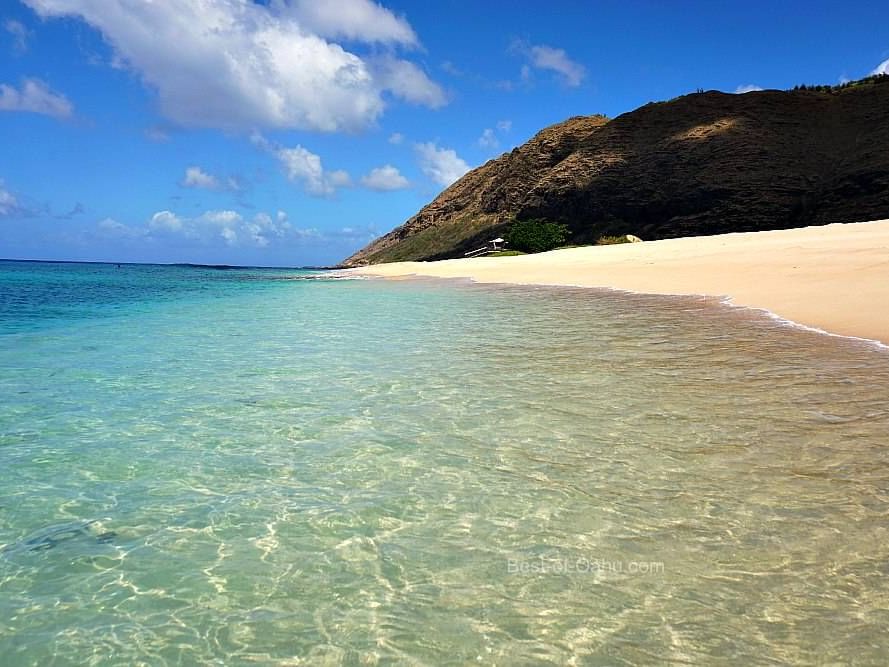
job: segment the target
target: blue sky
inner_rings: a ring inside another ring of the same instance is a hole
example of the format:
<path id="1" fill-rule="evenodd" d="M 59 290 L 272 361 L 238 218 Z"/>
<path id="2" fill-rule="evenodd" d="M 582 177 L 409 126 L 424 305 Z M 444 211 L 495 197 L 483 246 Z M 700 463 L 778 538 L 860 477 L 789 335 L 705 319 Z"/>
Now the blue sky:
<path id="1" fill-rule="evenodd" d="M 758 88 L 787 88 L 800 83 L 835 83 L 889 69 L 889 25 L 882 2 L 502 2 L 498 0 L 375 3 L 370 0 L 183 0 L 149 3 L 126 0 L 2 0 L 0 10 L 0 258 L 250 264 L 287 266 L 332 264 L 408 218 L 462 173 L 527 140 L 541 128 L 574 115 L 601 113 L 613 117 L 653 100 L 667 99 L 702 88 L 734 92 Z"/>

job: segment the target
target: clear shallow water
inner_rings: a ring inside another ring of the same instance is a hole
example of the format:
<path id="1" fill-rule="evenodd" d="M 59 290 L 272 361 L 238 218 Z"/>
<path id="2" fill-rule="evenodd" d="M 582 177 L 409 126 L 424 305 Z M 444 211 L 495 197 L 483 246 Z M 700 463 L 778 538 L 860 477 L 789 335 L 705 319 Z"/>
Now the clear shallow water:
<path id="1" fill-rule="evenodd" d="M 830 663 L 885 664 L 889 655 L 889 354 L 864 344 L 784 327 L 767 318 L 700 299 L 648 297 L 586 291 L 365 281 L 281 280 L 299 272 L 0 263 L 0 652 L 3 664 L 375 664 L 475 664 Z"/>

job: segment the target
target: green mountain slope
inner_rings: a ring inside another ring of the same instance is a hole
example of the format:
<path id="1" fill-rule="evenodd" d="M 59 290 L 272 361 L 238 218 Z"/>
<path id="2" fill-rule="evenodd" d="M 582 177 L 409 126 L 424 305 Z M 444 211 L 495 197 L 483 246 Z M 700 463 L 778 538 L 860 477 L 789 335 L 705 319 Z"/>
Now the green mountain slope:
<path id="1" fill-rule="evenodd" d="M 590 243 L 604 235 L 636 234 L 645 240 L 889 218 L 889 75 L 841 87 L 782 91 L 764 91 L 738 95 L 710 92 L 687 95 L 667 102 L 652 103 L 611 120 L 601 116 L 575 117 L 545 129 L 525 144 L 466 174 L 401 226 L 379 238 L 343 262 L 345 266 L 394 261 L 456 257 L 506 231 L 511 221 L 536 218 L 565 223 L 571 231 L 571 243 Z"/>

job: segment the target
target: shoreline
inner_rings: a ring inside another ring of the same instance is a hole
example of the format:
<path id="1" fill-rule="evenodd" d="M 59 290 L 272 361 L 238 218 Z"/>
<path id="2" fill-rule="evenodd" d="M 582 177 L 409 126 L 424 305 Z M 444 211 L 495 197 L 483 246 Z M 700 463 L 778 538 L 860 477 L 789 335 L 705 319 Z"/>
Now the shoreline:
<path id="1" fill-rule="evenodd" d="M 729 305 L 760 310 L 777 319 L 818 332 L 889 345 L 889 220 L 767 231 L 731 233 L 717 236 L 692 237 L 628 244 L 571 248 L 530 255 L 446 260 L 431 262 L 402 262 L 347 269 L 350 274 L 396 279 L 417 276 L 440 278 L 467 278 L 475 282 L 601 288 L 646 294 L 711 296 L 719 298 Z"/>

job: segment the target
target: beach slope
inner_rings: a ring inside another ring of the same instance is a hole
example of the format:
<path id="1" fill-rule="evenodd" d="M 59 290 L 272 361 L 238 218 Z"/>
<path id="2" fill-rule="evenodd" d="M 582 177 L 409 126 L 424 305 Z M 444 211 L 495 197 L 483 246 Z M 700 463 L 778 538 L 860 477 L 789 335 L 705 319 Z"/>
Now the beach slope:
<path id="1" fill-rule="evenodd" d="M 358 274 L 391 278 L 413 276 L 448 278 L 469 278 L 477 282 L 597 287 L 656 294 L 702 294 L 729 298 L 734 305 L 764 309 L 793 322 L 837 334 L 878 340 L 889 345 L 889 220 L 842 224 L 783 230 L 681 238 L 640 243 L 563 249 L 533 255 L 383 264 L 349 270 Z"/>

